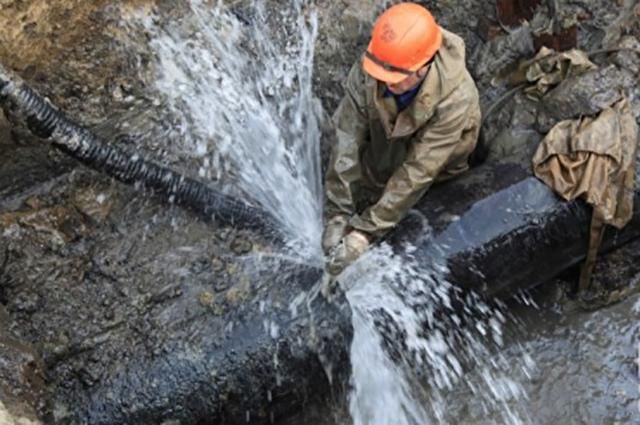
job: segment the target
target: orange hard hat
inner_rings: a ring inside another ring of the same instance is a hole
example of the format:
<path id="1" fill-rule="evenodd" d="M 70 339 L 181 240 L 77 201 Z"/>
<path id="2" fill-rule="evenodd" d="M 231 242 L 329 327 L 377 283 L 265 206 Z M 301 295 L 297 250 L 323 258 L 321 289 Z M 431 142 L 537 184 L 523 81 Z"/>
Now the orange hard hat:
<path id="1" fill-rule="evenodd" d="M 442 32 L 431 13 L 423 6 L 413 3 L 399 3 L 386 10 L 378 19 L 373 28 L 371 40 L 362 62 L 363 69 L 375 79 L 392 84 L 398 83 L 426 64 L 436 53 L 442 43 Z"/>

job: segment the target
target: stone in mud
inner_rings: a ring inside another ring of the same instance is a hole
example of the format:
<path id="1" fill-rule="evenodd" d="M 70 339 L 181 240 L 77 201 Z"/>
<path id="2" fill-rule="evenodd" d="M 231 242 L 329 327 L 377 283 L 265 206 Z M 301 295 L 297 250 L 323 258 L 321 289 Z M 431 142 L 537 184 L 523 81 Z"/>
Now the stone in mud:
<path id="1" fill-rule="evenodd" d="M 626 51 L 622 50 L 618 52 L 614 52 L 612 55 L 612 62 L 616 64 L 619 68 L 625 69 L 638 77 L 640 74 L 640 41 L 634 36 L 627 35 L 623 37 L 617 47 L 622 48 L 633 49 L 636 51 Z"/>
<path id="2" fill-rule="evenodd" d="M 53 207 L 22 211 L 0 214 L 0 226 L 5 229 L 14 227 L 18 232 L 29 231 L 33 231 L 42 242 L 53 247 L 57 246 L 61 246 L 87 233 L 88 230 L 83 218 L 76 210 L 59 207 Z"/>
<path id="3" fill-rule="evenodd" d="M 506 34 L 496 38 L 487 43 L 476 52 L 476 64 L 473 70 L 473 75 L 478 85 L 481 92 L 484 93 L 488 88 L 492 79 L 522 58 L 529 57 L 534 54 L 533 39 L 529 25 L 524 25 Z"/>
<path id="4" fill-rule="evenodd" d="M 24 416 L 23 414 L 15 413 L 11 413 L 4 405 L 2 401 L 2 397 L 0 395 L 0 424 L 5 425 L 39 425 L 42 423 L 33 416 Z"/>
<path id="5" fill-rule="evenodd" d="M 222 259 L 217 257 L 213 257 L 211 260 L 211 266 L 213 271 L 216 272 L 221 272 L 225 267 L 225 263 Z"/>
<path id="6" fill-rule="evenodd" d="M 586 73 L 580 76 L 566 79 L 544 97 L 542 102 L 543 108 L 538 118 L 538 128 L 541 133 L 546 133 L 556 124 L 560 121 L 568 119 L 574 119 L 583 116 L 595 115 L 619 100 L 635 85 L 635 79 L 628 71 L 620 70 L 614 65 L 609 65 Z M 639 112 L 633 111 L 636 116 Z"/>
<path id="7" fill-rule="evenodd" d="M 106 219 L 110 212 L 113 206 L 113 198 L 108 189 L 102 190 L 92 187 L 83 188 L 76 193 L 72 201 L 73 205 L 83 214 L 95 222 L 100 223 Z"/>
<path id="8" fill-rule="evenodd" d="M 0 424 L 22 425 L 39 423 L 38 416 L 45 408 L 46 393 L 44 381 L 44 368 L 41 361 L 33 348 L 11 337 L 6 330 L 7 321 L 2 321 L 0 325 Z M 0 313 L 1 320 L 4 314 Z"/>
<path id="9" fill-rule="evenodd" d="M 251 242 L 247 239 L 241 236 L 237 236 L 231 243 L 231 249 L 235 254 L 240 255 L 246 254 L 251 251 L 253 246 Z"/>

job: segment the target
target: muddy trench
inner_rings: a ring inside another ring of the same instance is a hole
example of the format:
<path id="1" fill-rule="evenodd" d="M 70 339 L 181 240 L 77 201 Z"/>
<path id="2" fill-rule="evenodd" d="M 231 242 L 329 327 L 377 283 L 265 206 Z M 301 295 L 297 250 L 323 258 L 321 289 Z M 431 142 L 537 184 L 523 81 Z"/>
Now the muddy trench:
<path id="1" fill-rule="evenodd" d="M 74 411 L 90 405 L 92 390 L 122 372 L 123 366 L 133 359 L 143 364 L 193 341 L 206 340 L 209 347 L 223 347 L 230 330 L 258 317 L 256 311 L 268 301 L 273 318 L 288 310 L 286 281 L 278 271 L 254 264 L 252 258 L 265 258 L 274 251 L 269 241 L 255 232 L 215 224 L 139 188 L 125 185 L 84 167 L 0 114 L 0 390 L 0 424 L 67 424 Z M 176 148 L 171 119 L 153 88 L 154 54 L 144 31 L 125 24 L 132 15 L 153 14 L 162 24 L 180 19 L 189 10 L 184 2 L 159 1 L 0 0 L 0 63 L 15 72 L 67 114 L 113 144 L 148 157 L 195 177 L 198 160 Z M 539 374 L 527 381 L 532 424 L 639 424 L 636 354 L 640 337 L 637 242 L 600 258 L 594 276 L 622 300 L 587 313 L 564 291 L 575 278 L 575 270 L 507 303 L 515 318 L 506 348 L 525 346 L 539 365 Z M 591 51 L 640 46 L 640 5 L 632 0 L 544 1 L 529 24 L 503 11 L 492 1 L 444 0 L 419 2 L 430 8 L 442 26 L 461 35 L 466 41 L 468 66 L 480 89 L 485 113 L 508 89 L 504 81 L 495 79 L 518 59 L 531 57 L 542 43 Z M 343 94 L 341 85 L 349 69 L 365 47 L 373 19 L 391 0 L 317 0 L 319 25 L 314 64 L 314 90 L 325 111 L 322 140 L 324 157 L 333 137 L 328 120 Z M 485 156 L 524 155 L 521 144 L 540 139 L 559 112 L 546 110 L 520 93 L 501 101 L 484 123 Z M 303 411 L 296 404 L 262 416 L 283 424 L 350 424 L 345 404 L 348 376 L 331 386 L 324 376 L 309 376 L 309 386 L 317 390 L 294 398 L 305 400 Z M 592 59 L 611 76 L 630 99 L 640 124 L 640 54 L 611 50 Z M 451 423 L 498 423 L 472 401 L 473 393 L 451 394 Z M 230 0 L 222 2 L 241 16 L 250 8 L 250 1 Z M 555 35 L 542 35 L 548 15 L 556 16 Z M 266 1 L 276 20 L 285 2 Z M 269 398 L 290 400 L 287 387 Z"/>

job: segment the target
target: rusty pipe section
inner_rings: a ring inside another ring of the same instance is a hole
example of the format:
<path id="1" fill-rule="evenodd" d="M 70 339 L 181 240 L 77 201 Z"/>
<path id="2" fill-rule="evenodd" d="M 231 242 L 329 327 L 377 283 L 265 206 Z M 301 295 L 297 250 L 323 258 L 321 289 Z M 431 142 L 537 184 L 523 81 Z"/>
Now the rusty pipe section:
<path id="1" fill-rule="evenodd" d="M 16 116 L 25 123 L 31 133 L 50 142 L 56 147 L 95 170 L 101 171 L 125 183 L 140 183 L 146 187 L 166 196 L 173 201 L 221 224 L 252 229 L 271 239 L 281 241 L 285 238 L 281 233 L 277 219 L 265 211 L 222 193 L 194 179 L 106 143 L 87 129 L 71 120 L 31 88 L 23 81 L 0 65 L 0 105 L 8 115 Z"/>

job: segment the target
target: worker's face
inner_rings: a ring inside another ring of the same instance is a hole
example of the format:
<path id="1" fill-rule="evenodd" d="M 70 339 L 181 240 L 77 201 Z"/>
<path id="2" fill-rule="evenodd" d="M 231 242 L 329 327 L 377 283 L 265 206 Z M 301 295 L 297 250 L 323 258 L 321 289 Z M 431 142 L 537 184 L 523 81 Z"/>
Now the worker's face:
<path id="1" fill-rule="evenodd" d="M 399 95 L 407 92 L 413 89 L 420 84 L 425 77 L 428 71 L 429 65 L 426 65 L 407 77 L 403 80 L 397 83 L 392 84 L 388 83 L 385 83 L 389 91 L 395 95 Z"/>

